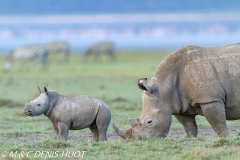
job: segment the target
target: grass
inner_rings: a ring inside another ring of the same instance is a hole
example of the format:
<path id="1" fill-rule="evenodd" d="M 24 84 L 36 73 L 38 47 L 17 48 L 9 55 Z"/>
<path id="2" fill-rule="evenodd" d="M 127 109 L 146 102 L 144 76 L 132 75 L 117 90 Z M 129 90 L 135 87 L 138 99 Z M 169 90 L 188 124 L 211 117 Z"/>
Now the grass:
<path id="1" fill-rule="evenodd" d="M 213 159 L 238 159 L 240 155 L 240 133 L 231 138 L 223 139 L 216 137 L 208 138 L 201 134 L 198 138 L 185 138 L 184 136 L 161 139 L 152 139 L 136 140 L 132 139 L 126 140 L 110 140 L 106 142 L 95 142 L 86 137 L 90 134 L 88 129 L 77 131 L 70 131 L 68 142 L 54 140 L 54 133 L 50 121 L 43 115 L 36 117 L 28 117 L 23 114 L 23 108 L 26 101 L 35 99 L 38 95 L 36 88 L 37 83 L 41 86 L 48 84 L 50 90 L 57 90 L 60 94 L 69 96 L 84 95 L 89 95 L 101 99 L 110 107 L 112 114 L 112 121 L 122 128 L 126 128 L 130 127 L 129 119 L 139 117 L 141 110 L 141 95 L 142 91 L 138 89 L 136 82 L 138 78 L 145 77 L 150 79 L 153 74 L 156 67 L 168 53 L 164 53 L 155 51 L 122 51 L 117 54 L 117 61 L 113 62 L 109 62 L 105 56 L 99 63 L 92 59 L 86 64 L 81 63 L 81 55 L 72 53 L 70 61 L 67 65 L 60 61 L 54 56 L 50 57 L 48 70 L 41 70 L 41 65 L 29 62 L 27 67 L 23 68 L 18 62 L 15 62 L 11 71 L 6 73 L 0 71 L 0 106 L 1 110 L 0 115 L 0 158 L 5 150 L 8 155 L 7 159 L 73 159 L 72 155 L 77 154 L 84 154 L 84 159 L 94 160 L 121 159 L 140 159 L 144 160 L 159 159 L 163 160 L 196 159 L 202 160 Z M 199 127 L 209 127 L 208 123 L 203 117 L 197 116 L 197 122 Z M 183 127 L 173 118 L 171 130 L 178 130 Z M 238 121 L 228 122 L 228 125 L 239 125 Z M 5 57 L 0 57 L 0 64 L 4 64 Z M 108 134 L 113 133 L 113 129 L 109 126 Z M 10 153 L 17 153 L 15 157 L 9 157 Z M 21 151 L 25 153 L 22 157 L 20 155 Z M 47 152 L 53 157 L 46 156 Z M 27 157 L 28 152 L 32 158 Z M 44 154 L 38 155 L 39 151 Z"/>

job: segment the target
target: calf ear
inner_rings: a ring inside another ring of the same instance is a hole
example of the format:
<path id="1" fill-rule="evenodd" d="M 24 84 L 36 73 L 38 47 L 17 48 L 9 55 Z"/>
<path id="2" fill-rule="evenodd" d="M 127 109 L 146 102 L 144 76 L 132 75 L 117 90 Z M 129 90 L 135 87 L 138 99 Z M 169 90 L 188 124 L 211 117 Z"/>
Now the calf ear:
<path id="1" fill-rule="evenodd" d="M 44 92 L 39 86 L 38 84 L 37 86 L 37 92 L 38 90 L 39 94 L 44 93 Z"/>
<path id="2" fill-rule="evenodd" d="M 49 95 L 48 88 L 47 90 L 47 85 L 45 85 L 44 88 L 45 93 L 48 95 Z"/>
<path id="3" fill-rule="evenodd" d="M 147 78 L 140 78 L 138 81 L 138 87 L 143 90 L 148 91 L 150 93 L 152 93 L 152 89 L 153 90 L 151 86 L 147 85 Z"/>
<path id="4" fill-rule="evenodd" d="M 140 123 L 139 118 L 134 118 L 136 119 L 130 119 L 130 122 L 132 126 L 139 125 Z"/>

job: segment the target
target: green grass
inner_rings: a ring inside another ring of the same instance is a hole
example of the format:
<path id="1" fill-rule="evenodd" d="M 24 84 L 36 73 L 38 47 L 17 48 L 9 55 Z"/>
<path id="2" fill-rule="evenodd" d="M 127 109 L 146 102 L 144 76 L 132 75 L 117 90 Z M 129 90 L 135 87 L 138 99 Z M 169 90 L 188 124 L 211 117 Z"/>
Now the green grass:
<path id="1" fill-rule="evenodd" d="M 238 159 L 240 156 L 240 134 L 228 139 L 212 138 L 208 138 L 201 134 L 198 138 L 186 138 L 183 136 L 176 138 L 155 139 L 133 140 L 110 140 L 106 142 L 95 142 L 84 137 L 89 135 L 90 131 L 86 129 L 78 131 L 70 131 L 68 142 L 54 140 L 54 133 L 50 121 L 43 115 L 36 117 L 28 117 L 23 114 L 23 108 L 26 101 L 35 99 L 38 95 L 36 88 L 37 83 L 41 86 L 48 84 L 48 89 L 57 90 L 60 94 L 69 96 L 88 95 L 101 99 L 110 107 L 112 114 L 112 121 L 122 128 L 126 128 L 130 127 L 129 119 L 139 117 L 142 105 L 141 100 L 142 91 L 137 86 L 137 80 L 142 77 L 146 77 L 150 79 L 153 74 L 155 69 L 161 61 L 168 53 L 153 51 L 124 51 L 117 53 L 117 61 L 109 62 L 105 56 L 100 62 L 96 62 L 92 57 L 86 65 L 81 62 L 81 55 L 77 54 L 72 54 L 68 64 L 63 63 L 53 56 L 50 57 L 48 70 L 41 70 L 41 66 L 37 63 L 29 62 L 26 68 L 21 67 L 19 63 L 15 62 L 11 71 L 7 73 L 0 71 L 0 122 L 0 159 L 5 150 L 8 154 L 25 152 L 25 156 L 21 157 L 7 158 L 5 159 L 29 159 L 34 158 L 34 153 L 38 153 L 38 151 L 46 151 L 60 154 L 68 152 L 85 151 L 84 159 L 94 160 L 131 159 L 159 159 L 163 160 L 194 159 Z M 197 122 L 199 127 L 210 127 L 204 117 L 197 116 Z M 178 130 L 183 127 L 173 118 L 171 130 Z M 228 125 L 239 125 L 238 121 L 228 122 Z M 55 159 L 73 159 L 69 157 L 61 157 L 59 154 Z M 5 57 L 0 57 L 0 64 L 4 64 Z M 42 158 L 38 157 L 35 159 L 52 159 L 43 155 Z M 113 133 L 113 129 L 109 126 L 108 134 Z M 26 156 L 29 151 L 31 158 Z"/>

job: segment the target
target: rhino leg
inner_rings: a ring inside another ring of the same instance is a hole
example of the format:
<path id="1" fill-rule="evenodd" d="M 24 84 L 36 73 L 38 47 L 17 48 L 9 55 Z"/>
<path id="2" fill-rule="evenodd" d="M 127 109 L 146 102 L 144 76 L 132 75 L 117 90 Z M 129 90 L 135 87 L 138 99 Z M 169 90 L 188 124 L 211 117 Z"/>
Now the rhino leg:
<path id="1" fill-rule="evenodd" d="M 195 116 L 189 116 L 175 115 L 176 119 L 183 125 L 186 133 L 187 133 L 187 137 L 197 137 L 198 130 L 197 125 L 195 120 Z"/>
<path id="2" fill-rule="evenodd" d="M 219 137 L 228 137 L 229 135 L 229 134 L 226 123 L 226 118 L 225 107 L 223 103 L 224 102 L 211 102 L 213 103 L 203 104 L 200 105 L 202 110 L 203 114 Z"/>
<path id="3" fill-rule="evenodd" d="M 58 122 L 58 128 L 59 132 L 58 137 L 59 140 L 67 140 L 69 130 L 69 126 L 64 122 Z"/>
<path id="4" fill-rule="evenodd" d="M 51 121 L 52 125 L 53 128 L 58 138 L 59 132 L 59 131 L 57 127 L 53 121 Z"/>
<path id="5" fill-rule="evenodd" d="M 99 140 L 102 141 L 107 141 L 107 135 L 106 135 L 108 127 L 110 123 L 111 119 L 111 113 L 109 109 L 109 108 L 102 104 L 102 105 L 99 106 L 99 110 L 96 120 L 96 124 L 98 129 L 99 135 Z"/>
<path id="6" fill-rule="evenodd" d="M 97 127 L 96 126 L 94 127 L 89 127 L 89 128 L 91 131 L 93 135 L 93 139 L 96 141 L 99 141 L 99 132 Z"/>

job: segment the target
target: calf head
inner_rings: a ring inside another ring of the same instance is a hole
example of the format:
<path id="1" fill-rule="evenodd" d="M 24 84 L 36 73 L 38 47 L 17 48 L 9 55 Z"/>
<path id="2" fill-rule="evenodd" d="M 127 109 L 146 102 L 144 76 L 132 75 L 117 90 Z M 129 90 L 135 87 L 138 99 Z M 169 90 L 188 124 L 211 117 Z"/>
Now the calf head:
<path id="1" fill-rule="evenodd" d="M 44 90 L 42 90 L 37 84 L 37 90 L 40 94 L 40 96 L 34 100 L 26 103 L 24 110 L 24 113 L 29 116 L 37 116 L 47 112 L 47 111 L 49 107 L 49 93 L 46 86 L 44 86 Z"/>
<path id="2" fill-rule="evenodd" d="M 142 99 L 143 103 L 142 112 L 139 118 L 134 119 L 130 119 L 130 122 L 132 127 L 128 129 L 124 130 L 118 129 L 113 123 L 113 128 L 118 135 L 125 139 L 128 138 L 136 138 L 147 137 L 151 138 L 156 137 L 165 138 L 168 133 L 170 128 L 172 117 L 173 110 L 172 109 L 168 102 L 166 94 L 162 93 L 160 93 L 158 86 L 153 84 L 148 86 L 146 78 L 142 78 L 138 80 L 138 87 L 144 91 L 142 95 Z M 164 90 L 163 88 L 163 92 L 165 92 Z"/>

